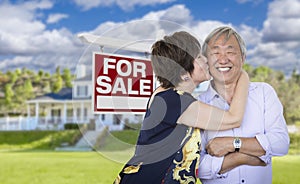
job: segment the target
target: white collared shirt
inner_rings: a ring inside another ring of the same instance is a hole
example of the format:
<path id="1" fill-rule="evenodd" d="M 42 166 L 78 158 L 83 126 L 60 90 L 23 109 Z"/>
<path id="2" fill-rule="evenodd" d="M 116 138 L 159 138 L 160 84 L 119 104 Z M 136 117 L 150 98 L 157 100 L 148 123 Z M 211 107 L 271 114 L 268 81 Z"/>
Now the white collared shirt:
<path id="1" fill-rule="evenodd" d="M 285 120 L 283 116 L 283 108 L 281 103 L 279 100 L 275 91 L 269 84 L 260 82 L 251 82 L 249 88 L 249 94 L 243 121 L 241 127 L 223 131 L 202 131 L 202 144 L 201 159 L 198 172 L 198 176 L 203 184 L 246 184 L 272 184 L 272 156 L 281 156 L 287 154 L 289 146 L 289 137 Z M 218 174 L 221 168 L 224 157 L 214 157 L 207 154 L 205 147 L 206 143 L 211 139 L 215 137 L 224 137 L 222 136 L 255 137 L 264 149 L 266 154 L 260 157 L 268 166 L 253 166 L 243 165 L 235 168 L 224 174 Z M 205 103 L 213 105 L 225 110 L 229 110 L 229 105 L 210 85 L 207 91 L 199 96 L 199 100 Z"/>

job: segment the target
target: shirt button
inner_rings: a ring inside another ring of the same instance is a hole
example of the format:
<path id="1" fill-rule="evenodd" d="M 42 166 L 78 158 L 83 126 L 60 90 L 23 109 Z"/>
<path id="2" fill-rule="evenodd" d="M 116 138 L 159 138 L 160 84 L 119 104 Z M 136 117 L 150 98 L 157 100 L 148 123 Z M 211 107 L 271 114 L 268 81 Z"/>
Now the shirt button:
<path id="1" fill-rule="evenodd" d="M 246 181 L 243 179 L 240 181 L 243 183 Z"/>

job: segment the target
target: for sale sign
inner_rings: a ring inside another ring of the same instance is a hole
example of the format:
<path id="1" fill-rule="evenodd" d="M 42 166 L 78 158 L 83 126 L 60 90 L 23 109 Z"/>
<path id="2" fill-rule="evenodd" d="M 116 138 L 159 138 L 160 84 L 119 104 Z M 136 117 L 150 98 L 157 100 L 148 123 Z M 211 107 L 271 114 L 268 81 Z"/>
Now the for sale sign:
<path id="1" fill-rule="evenodd" d="M 145 112 L 148 99 L 151 95 L 154 88 L 154 76 L 150 60 L 136 57 L 131 57 L 111 54 L 99 53 L 94 53 L 93 58 L 93 82 L 94 86 L 93 101 L 93 105 L 94 113 L 127 113 L 129 112 L 139 114 Z"/>

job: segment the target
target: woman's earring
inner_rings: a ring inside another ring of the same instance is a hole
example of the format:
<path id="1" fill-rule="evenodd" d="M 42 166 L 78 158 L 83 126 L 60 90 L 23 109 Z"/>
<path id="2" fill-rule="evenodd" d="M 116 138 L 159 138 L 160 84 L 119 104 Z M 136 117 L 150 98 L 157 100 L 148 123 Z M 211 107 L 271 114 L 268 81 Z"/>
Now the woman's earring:
<path id="1" fill-rule="evenodd" d="M 190 78 L 187 76 L 185 76 L 184 79 L 184 81 L 188 81 Z"/>

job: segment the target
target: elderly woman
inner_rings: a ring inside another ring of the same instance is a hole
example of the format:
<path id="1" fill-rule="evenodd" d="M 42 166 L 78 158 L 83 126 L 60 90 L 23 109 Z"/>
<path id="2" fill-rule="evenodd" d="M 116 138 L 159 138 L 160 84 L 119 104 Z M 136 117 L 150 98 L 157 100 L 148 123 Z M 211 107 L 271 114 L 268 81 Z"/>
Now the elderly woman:
<path id="1" fill-rule="evenodd" d="M 198 101 L 191 95 L 196 86 L 202 82 L 211 79 L 208 70 L 207 60 L 201 53 L 201 46 L 197 39 L 186 32 L 176 32 L 170 36 L 166 36 L 161 40 L 154 43 L 152 47 L 151 60 L 154 72 L 160 85 L 153 93 L 148 103 L 147 108 L 138 139 L 134 156 L 128 161 L 114 182 L 116 184 L 120 183 L 135 184 L 185 183 L 190 184 L 196 183 L 196 171 L 199 164 L 201 139 L 200 134 L 200 129 L 215 130 L 224 130 L 239 127 L 243 117 L 246 102 L 249 79 L 247 74 L 243 71 L 239 79 L 238 85 L 229 110 L 225 111 L 205 104 Z"/>

